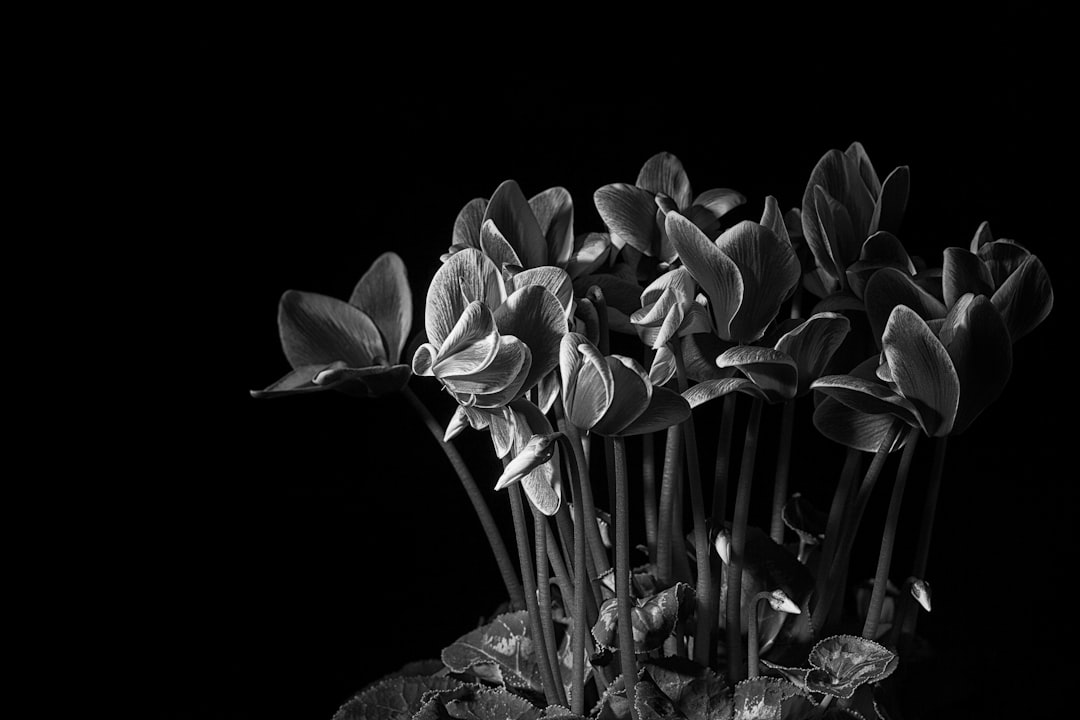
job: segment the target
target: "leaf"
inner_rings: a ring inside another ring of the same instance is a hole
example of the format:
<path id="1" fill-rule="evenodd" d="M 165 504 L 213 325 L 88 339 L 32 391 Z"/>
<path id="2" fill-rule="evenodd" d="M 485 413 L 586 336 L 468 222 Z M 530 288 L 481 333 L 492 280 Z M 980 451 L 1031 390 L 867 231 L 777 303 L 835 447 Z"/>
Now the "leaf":
<path id="1" fill-rule="evenodd" d="M 716 247 L 736 265 L 742 282 L 742 300 L 730 324 L 730 337 L 722 337 L 742 342 L 752 342 L 759 339 L 776 316 L 780 305 L 800 281 L 801 269 L 791 244 L 778 238 L 771 230 L 751 221 L 742 221 L 723 233 L 716 241 Z"/>
<path id="2" fill-rule="evenodd" d="M 431 690 L 440 691 L 453 689 L 461 686 L 460 681 L 449 677 L 412 676 L 395 676 L 380 680 L 366 688 L 343 705 L 333 716 L 333 720 L 410 720 L 423 704 L 422 696 Z"/>
<path id="3" fill-rule="evenodd" d="M 1035 255 L 1028 255 L 1020 265 L 1000 286 L 992 297 L 993 303 L 1005 320 L 1013 343 L 1036 328 L 1049 314 L 1052 309 L 1054 300 L 1052 287 L 1047 273 L 1041 261 Z"/>
<path id="4" fill-rule="evenodd" d="M 547 256 L 546 263 L 563 267 L 570 260 L 574 242 L 574 209 L 570 193 L 564 187 L 552 187 L 530 198 L 529 205 L 547 242 Z"/>
<path id="5" fill-rule="evenodd" d="M 660 235 L 656 217 L 657 207 L 654 193 L 636 186 L 623 183 L 613 183 L 597 189 L 594 194 L 594 203 L 602 219 L 612 234 L 614 242 L 616 238 L 647 255 L 652 256 L 659 249 Z"/>
<path id="6" fill-rule="evenodd" d="M 734 695 L 734 720 L 782 720 L 786 717 L 799 717 L 793 712 L 787 712 L 794 704 L 802 705 L 804 700 L 801 691 L 793 684 L 783 679 L 760 676 L 753 679 L 742 681 L 736 685 Z"/>
<path id="7" fill-rule="evenodd" d="M 442 651 L 441 660 L 453 672 L 468 673 L 489 681 L 536 691 L 542 691 L 540 670 L 533 653 L 533 644 L 528 635 L 528 611 L 518 611 L 497 616 L 494 621 L 463 636 Z"/>
<path id="8" fill-rule="evenodd" d="M 917 313 L 906 306 L 900 305 L 893 310 L 882 337 L 883 351 L 894 381 L 905 398 L 917 408 L 920 424 L 928 436 L 936 437 L 948 434 L 952 428 L 957 413 L 960 391 L 959 379 L 951 358 L 942 343 Z"/>
<path id="9" fill-rule="evenodd" d="M 430 698 L 412 720 L 540 720 L 543 716 L 541 709 L 520 696 L 509 692 L 503 688 L 491 688 L 472 685 L 465 685 L 449 693 L 441 693 Z"/>
<path id="10" fill-rule="evenodd" d="M 824 539 L 827 516 L 816 508 L 799 493 L 794 493 L 785 504 L 782 511 L 782 519 L 785 525 L 799 535 L 806 544 L 817 544 Z"/>
<path id="11" fill-rule="evenodd" d="M 915 312 L 918 316 L 927 321 L 946 316 L 947 310 L 943 303 L 917 284 L 911 276 L 894 268 L 885 268 L 875 273 L 866 284 L 864 298 L 867 314 L 875 342 L 881 347 L 881 339 L 892 312 L 898 306 L 906 306 Z"/>
<path id="12" fill-rule="evenodd" d="M 898 660 L 896 655 L 876 642 L 852 635 L 839 635 L 827 638 L 816 644 L 809 654 L 809 664 L 818 671 L 811 671 L 807 677 L 807 686 L 811 691 L 824 693 L 842 698 L 850 698 L 861 684 L 878 682 L 889 676 L 896 668 Z"/>
<path id="13" fill-rule="evenodd" d="M 413 312 L 412 296 L 404 263 L 396 253 L 388 252 L 380 255 L 358 282 L 348 302 L 368 315 L 380 331 L 385 343 L 388 363 L 396 363 L 400 358 L 411 328 Z"/>
<path id="14" fill-rule="evenodd" d="M 484 220 L 493 220 L 495 225 L 514 250 L 526 268 L 537 267 L 546 264 L 548 252 L 546 239 L 529 204 L 515 180 L 507 180 L 500 184 L 493 194 L 485 211 Z"/>
<path id="15" fill-rule="evenodd" d="M 678 622 L 685 619 L 693 608 L 695 594 L 693 588 L 681 582 L 648 598 L 633 598 L 631 617 L 635 653 L 643 653 L 658 649 L 673 632 Z M 616 598 L 610 598 L 603 603 L 599 611 L 597 620 L 592 629 L 592 634 L 598 645 L 613 650 L 618 649 L 618 611 Z"/>
<path id="16" fill-rule="evenodd" d="M 704 233 L 686 218 L 676 213 L 670 213 L 666 220 L 666 231 L 681 259 L 691 274 L 708 296 L 718 335 L 725 340 L 732 340 L 732 322 L 743 301 L 744 284 L 738 265 L 706 237 Z"/>
<path id="17" fill-rule="evenodd" d="M 986 407 L 999 397 L 1006 385 L 1012 371 L 1012 347 L 1009 332 L 1002 318 L 988 297 L 965 294 L 957 300 L 948 314 L 938 335 L 953 362 L 960 389 L 960 396 L 952 432 L 962 433 Z"/>
<path id="18" fill-rule="evenodd" d="M 776 349 L 789 355 L 796 365 L 798 381 L 797 396 L 803 396 L 809 392 L 812 381 L 821 376 L 850 330 L 850 321 L 845 317 L 836 313 L 820 312 L 813 315 L 797 327 L 785 333 L 775 344 Z"/>
<path id="19" fill-rule="evenodd" d="M 723 679 L 711 670 L 684 658 L 674 656 L 648 662 L 641 675 L 653 682 L 640 682 L 635 689 L 645 686 L 655 686 L 681 715 L 692 720 L 731 720 L 733 710 L 731 690 Z"/>

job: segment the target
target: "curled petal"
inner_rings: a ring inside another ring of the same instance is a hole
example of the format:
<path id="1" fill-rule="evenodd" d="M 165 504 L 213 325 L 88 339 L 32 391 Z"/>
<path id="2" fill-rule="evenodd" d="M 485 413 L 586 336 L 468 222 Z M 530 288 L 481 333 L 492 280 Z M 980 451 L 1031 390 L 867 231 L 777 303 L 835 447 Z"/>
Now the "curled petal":
<path id="1" fill-rule="evenodd" d="M 825 397 L 815 408 L 813 418 L 814 427 L 824 436 L 844 446 L 864 452 L 872 453 L 877 451 L 897 421 L 895 416 L 888 414 L 869 414 L 852 408 L 831 397 Z M 908 433 L 900 433 L 895 436 L 894 444 L 889 452 L 894 452 L 902 447 L 908 436 Z"/>
<path id="2" fill-rule="evenodd" d="M 977 254 L 989 269 L 994 282 L 994 287 L 999 288 L 1015 272 L 1031 253 L 1021 245 L 1011 240 L 1004 239 L 991 242 L 980 247 Z"/>
<path id="3" fill-rule="evenodd" d="M 520 378 L 523 373 L 528 371 L 529 348 L 517 338 L 512 336 L 501 336 L 497 352 L 490 363 L 480 370 L 470 374 L 448 375 L 439 375 L 440 379 L 454 392 L 462 394 L 489 395 L 501 392 L 515 384 L 520 387 Z M 447 370 L 457 369 L 450 365 Z"/>
<path id="4" fill-rule="evenodd" d="M 815 314 L 799 325 L 782 336 L 775 345 L 776 349 L 785 353 L 793 359 L 798 371 L 798 387 L 797 394 L 801 396 L 809 392 L 811 382 L 821 375 L 850 330 L 850 321 L 845 317 L 836 313 L 823 312 Z"/>
<path id="5" fill-rule="evenodd" d="M 698 228 L 686 218 L 676 213 L 670 213 L 666 220 L 667 233 L 687 269 L 708 296 L 719 336 L 727 341 L 732 339 L 732 321 L 743 303 L 744 283 L 738 265 L 730 258 Z"/>
<path id="6" fill-rule="evenodd" d="M 406 385 L 411 375 L 410 369 L 407 365 L 377 366 L 362 368 L 349 368 L 339 361 L 326 366 L 308 366 L 294 371 L 263 391 L 252 391 L 252 397 L 269 398 L 332 389 L 360 398 L 376 397 L 396 392 Z"/>
<path id="7" fill-rule="evenodd" d="M 438 357 L 438 349 L 429 343 L 424 343 L 417 348 L 414 355 L 412 365 L 413 373 L 420 376 L 434 376 L 434 365 Z"/>
<path id="8" fill-rule="evenodd" d="M 883 384 L 851 375 L 829 375 L 814 381 L 811 387 L 855 410 L 872 415 L 886 414 L 891 415 L 910 425 L 920 424 L 919 412 L 910 400 Z"/>
<path id="9" fill-rule="evenodd" d="M 556 367 L 559 361 L 559 343 L 567 331 L 566 315 L 558 299 L 544 287 L 539 285 L 530 285 L 515 291 L 494 314 L 496 323 L 501 333 L 515 336 L 527 345 L 531 356 L 531 364 L 523 383 L 524 390 L 532 388 L 541 378 Z"/>
<path id="10" fill-rule="evenodd" d="M 918 410 L 922 429 L 930 436 L 948 435 L 953 426 L 958 406 L 960 391 L 959 379 L 949 353 L 920 316 L 907 306 L 901 305 L 893 310 L 882 337 L 882 345 L 893 379 L 900 391 Z"/>
<path id="11" fill-rule="evenodd" d="M 592 428 L 599 435 L 615 435 L 635 420 L 647 409 L 653 390 L 646 373 L 631 359 L 615 355 L 604 358 L 609 369 L 613 380 L 613 389 L 611 402 L 603 416 Z"/>
<path id="12" fill-rule="evenodd" d="M 511 292 L 530 286 L 539 286 L 547 289 L 559 302 L 564 309 L 564 313 L 568 318 L 572 309 L 574 292 L 570 277 L 563 269 L 552 266 L 542 266 L 537 268 L 526 269 L 515 275 L 508 289 Z"/>
<path id="13" fill-rule="evenodd" d="M 677 368 L 674 354 L 669 347 L 665 346 L 658 349 L 655 353 L 649 373 L 649 380 L 652 385 L 659 386 L 666 384 L 676 374 Z"/>
<path id="14" fill-rule="evenodd" d="M 691 409 L 687 401 L 677 393 L 662 387 L 653 387 L 648 405 L 642 413 L 620 431 L 618 435 L 629 436 L 660 431 L 686 421 L 690 416 Z"/>
<path id="15" fill-rule="evenodd" d="M 961 248 L 950 247 L 945 249 L 942 282 L 945 307 L 953 307 L 960 297 L 967 293 L 979 295 L 992 296 L 994 291 L 994 282 L 988 267 L 973 253 Z"/>
<path id="16" fill-rule="evenodd" d="M 798 372 L 794 360 L 784 352 L 771 348 L 752 346 L 737 346 L 726 351 L 717 358 L 716 363 L 719 368 L 735 367 L 740 370 L 765 392 L 771 402 L 778 402 L 791 399 L 795 396 L 798 384 Z"/>
<path id="17" fill-rule="evenodd" d="M 689 180 L 681 162 L 674 154 L 662 152 L 653 156 L 646 161 L 640 171 L 635 184 L 653 195 L 664 194 L 673 200 L 678 208 L 687 208 L 690 204 L 692 194 Z"/>
<path id="18" fill-rule="evenodd" d="M 777 199 L 770 195 L 766 197 L 764 209 L 760 224 L 770 230 L 781 240 L 790 243 L 791 242 L 783 214 L 779 209 Z"/>
<path id="19" fill-rule="evenodd" d="M 613 247 L 609 233 L 597 233 L 593 232 L 576 239 L 574 252 L 565 265 L 566 272 L 573 278 L 588 274 L 599 268 L 610 255 Z"/>
<path id="20" fill-rule="evenodd" d="M 479 301 L 493 309 L 498 307 L 505 297 L 505 289 L 502 278 L 491 259 L 478 250 L 469 248 L 456 253 L 446 260 L 435 274 L 429 286 L 425 306 L 425 328 L 429 342 L 439 348 L 450 333 L 469 304 L 474 301 Z"/>
<path id="21" fill-rule="evenodd" d="M 314 378 L 329 365 L 305 365 L 291 371 L 286 375 L 263 390 L 254 390 L 250 391 L 251 396 L 257 398 L 265 398 L 282 397 L 288 395 L 323 391 L 333 388 L 332 386 L 320 385 L 313 382 Z"/>
<path id="22" fill-rule="evenodd" d="M 557 439 L 561 433 L 544 434 L 533 434 L 526 444 L 505 467 L 495 486 L 496 491 L 503 489 L 512 483 L 521 481 L 527 474 L 551 460 L 555 452 Z"/>
<path id="23" fill-rule="evenodd" d="M 517 253 L 500 231 L 493 220 L 487 218 L 482 225 L 480 237 L 481 249 L 494 263 L 496 267 L 501 269 L 508 266 L 515 267 L 520 267 L 522 263 Z"/>
<path id="24" fill-rule="evenodd" d="M 474 302 L 469 304 L 439 349 L 432 372 L 439 376 L 451 376 L 466 375 L 478 372 L 488 366 L 492 361 L 500 346 L 500 339 L 492 313 L 486 306 L 479 302 Z M 419 351 L 414 358 L 414 367 L 418 370 L 417 374 L 426 374 L 423 367 L 415 365 L 421 357 Z"/>
<path id="25" fill-rule="evenodd" d="M 768 396 L 753 381 L 743 378 L 725 378 L 714 380 L 705 380 L 687 389 L 682 395 L 692 409 L 706 402 L 723 396 L 733 392 L 741 392 L 762 400 L 769 400 Z"/>
<path id="26" fill-rule="evenodd" d="M 640 300 L 642 307 L 657 302 L 661 295 L 670 290 L 674 300 L 681 302 L 689 302 L 695 300 L 696 283 L 689 270 L 684 266 L 669 271 L 661 275 L 655 280 L 641 293 Z"/>
<path id="27" fill-rule="evenodd" d="M 983 221 L 979 226 L 970 244 L 970 252 L 977 253 L 982 246 L 992 242 L 994 238 L 989 225 L 988 221 Z"/>
<path id="28" fill-rule="evenodd" d="M 703 192 L 696 197 L 691 204 L 691 208 L 700 208 L 707 212 L 713 217 L 718 219 L 737 207 L 747 202 L 745 196 L 734 190 L 726 188 L 715 188 Z"/>

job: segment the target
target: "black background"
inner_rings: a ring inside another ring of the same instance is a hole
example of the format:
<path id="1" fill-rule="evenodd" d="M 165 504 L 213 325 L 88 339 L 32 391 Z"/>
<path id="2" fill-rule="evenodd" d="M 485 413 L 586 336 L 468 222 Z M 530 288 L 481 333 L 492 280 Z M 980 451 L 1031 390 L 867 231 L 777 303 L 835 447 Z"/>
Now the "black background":
<path id="1" fill-rule="evenodd" d="M 204 286 L 192 287 L 184 327 L 198 384 L 158 398 L 169 438 L 145 496 L 144 546 L 154 559 L 141 567 L 140 584 L 154 616 L 148 635 L 161 714 L 166 717 L 329 717 L 354 691 L 410 660 L 432 657 L 494 609 L 502 590 L 494 562 L 459 483 L 419 421 L 400 397 L 360 402 L 335 393 L 272 401 L 253 401 L 247 391 L 267 385 L 288 370 L 277 339 L 276 300 L 289 287 L 345 298 L 375 256 L 392 249 L 406 261 L 415 297 L 414 330 L 422 327 L 423 297 L 461 205 L 514 177 L 528 195 L 561 184 L 574 196 L 577 232 L 602 229 L 590 196 L 603 183 L 632 182 L 646 157 L 666 149 L 681 158 L 695 190 L 731 186 L 748 196 L 742 217 L 757 220 L 767 193 L 786 208 L 798 205 L 809 173 L 823 152 L 861 140 L 882 177 L 898 164 L 911 166 L 912 192 L 902 240 L 938 266 L 944 246 L 966 246 L 980 221 L 989 220 L 996 236 L 1017 239 L 1042 258 L 1056 287 L 1057 306 L 1047 321 L 1015 347 L 1013 376 L 1003 397 L 950 447 L 931 563 L 936 608 L 919 626 L 943 653 L 937 685 L 919 691 L 939 699 L 925 717 L 954 717 L 965 699 L 985 718 L 1019 708 L 1020 695 L 1001 691 L 1018 677 L 1066 671 L 1075 602 L 1066 584 L 1078 558 L 1071 519 L 1078 499 L 1066 457 L 1063 407 L 1073 406 L 1072 350 L 1065 347 L 1076 222 L 1064 192 L 1064 69 L 1014 44 L 1002 30 L 954 43 L 967 49 L 949 62 L 930 62 L 918 42 L 889 64 L 870 52 L 842 60 L 794 53 L 766 70 L 752 56 L 711 59 L 700 66 L 649 66 L 638 60 L 583 61 L 574 69 L 510 66 L 486 55 L 478 65 L 434 59 L 417 71 L 370 47 L 350 53 L 316 39 L 261 39 L 232 52 L 199 97 L 188 128 L 200 183 L 189 195 Z M 802 407 L 791 488 L 813 495 L 839 470 L 842 452 L 817 435 Z M 904 510 L 893 576 L 902 579 L 913 541 L 931 443 L 923 441 Z M 482 487 L 494 485 L 495 461 L 486 436 L 468 430 L 459 443 Z M 443 423 L 453 410 L 432 380 L 417 378 L 411 385 Z M 871 575 L 878 538 L 868 535 L 856 558 Z M 504 530 L 510 529 L 506 495 L 486 492 Z M 879 492 L 865 526 L 880 527 L 886 495 Z M 708 454 L 715 414 L 706 410 L 703 454 Z M 760 523 L 768 509 L 763 489 L 751 514 Z M 772 460 L 766 451 L 758 465 L 767 477 Z M 766 413 L 767 433 L 778 417 Z"/>

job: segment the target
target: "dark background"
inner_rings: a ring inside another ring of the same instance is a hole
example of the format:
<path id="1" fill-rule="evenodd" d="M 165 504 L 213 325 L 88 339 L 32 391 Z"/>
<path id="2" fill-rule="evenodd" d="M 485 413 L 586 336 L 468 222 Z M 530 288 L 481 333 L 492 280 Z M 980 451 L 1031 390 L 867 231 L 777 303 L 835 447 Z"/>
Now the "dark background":
<path id="1" fill-rule="evenodd" d="M 989 220 L 996 236 L 1016 239 L 1041 257 L 1055 285 L 1058 305 L 1045 323 L 1015 347 L 1013 376 L 1003 397 L 950 447 L 931 563 L 936 608 L 919 626 L 942 653 L 939 676 L 955 680 L 924 689 L 937 703 L 927 717 L 952 717 L 965 699 L 987 718 L 1020 708 L 1018 696 L 1000 691 L 1017 677 L 1065 671 L 1076 636 L 1068 579 L 1078 560 L 1072 522 L 1078 498 L 1062 444 L 1073 395 L 1069 273 L 1076 228 L 1065 163 L 1064 70 L 997 34 L 983 36 L 955 60 L 928 63 L 919 45 L 891 65 L 867 54 L 844 62 L 798 55 L 751 75 L 749 57 L 720 72 L 708 65 L 671 71 L 634 62 L 582 63 L 576 70 L 435 62 L 416 72 L 371 49 L 343 54 L 334 44 L 258 41 L 229 57 L 201 97 L 191 124 L 201 183 L 191 196 L 204 225 L 194 237 L 208 285 L 194 287 L 185 332 L 195 349 L 198 385 L 159 398 L 173 437 L 147 501 L 145 592 L 152 609 L 153 672 L 163 717 L 328 717 L 357 690 L 410 660 L 430 658 L 493 611 L 503 592 L 494 562 L 460 485 L 424 428 L 400 397 L 361 402 L 336 394 L 256 402 L 246 391 L 267 385 L 288 370 L 277 339 L 276 300 L 289 287 L 345 298 L 375 256 L 392 249 L 406 260 L 416 306 L 414 329 L 422 328 L 423 296 L 461 205 L 514 177 L 528 195 L 561 184 L 574 196 L 576 231 L 603 229 L 590 197 L 604 183 L 633 180 L 645 158 L 665 149 L 682 159 L 695 191 L 732 186 L 749 198 L 741 217 L 758 220 L 765 194 L 776 195 L 784 208 L 797 206 L 812 166 L 826 150 L 861 140 L 882 177 L 900 163 L 912 167 L 912 192 L 902 240 L 937 266 L 944 246 L 966 246 L 981 220 Z M 801 409 L 791 488 L 813 494 L 838 471 L 843 453 L 813 431 L 806 406 Z M 467 430 L 459 443 L 504 529 L 510 529 L 506 496 L 494 493 L 495 461 L 486 436 Z M 916 529 L 931 443 L 923 441 L 905 507 L 893 577 L 902 580 Z M 432 380 L 419 378 L 411 385 L 443 423 L 453 410 Z M 866 576 L 872 574 L 878 539 L 869 535 L 856 558 Z M 887 495 L 880 492 L 864 526 L 879 528 Z M 751 518 L 763 523 L 767 491 L 759 490 Z M 702 413 L 708 454 L 716 415 Z M 759 473 L 771 474 L 771 455 L 763 452 Z"/>

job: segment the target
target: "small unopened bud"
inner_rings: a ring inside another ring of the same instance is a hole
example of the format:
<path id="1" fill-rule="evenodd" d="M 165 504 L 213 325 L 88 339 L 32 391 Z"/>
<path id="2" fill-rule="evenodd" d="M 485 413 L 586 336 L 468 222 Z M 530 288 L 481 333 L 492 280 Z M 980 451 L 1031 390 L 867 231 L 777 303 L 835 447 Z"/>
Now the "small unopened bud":
<path id="1" fill-rule="evenodd" d="M 911 594 L 927 612 L 931 612 L 931 592 L 929 583 L 921 579 L 913 579 L 911 586 Z"/>
<path id="2" fill-rule="evenodd" d="M 769 604 L 774 610 L 791 614 L 801 614 L 801 610 L 781 589 L 776 589 L 770 593 L 768 600 Z"/>
<path id="3" fill-rule="evenodd" d="M 562 435 L 558 432 L 544 435 L 536 434 L 532 436 L 522 451 L 507 464 L 495 487 L 496 490 L 500 490 L 515 482 L 519 481 L 534 470 L 550 460 L 554 453 L 557 439 Z"/>
<path id="4" fill-rule="evenodd" d="M 469 424 L 465 407 L 458 406 L 446 429 L 443 440 L 449 442 L 463 431 Z"/>
<path id="5" fill-rule="evenodd" d="M 730 564 L 731 556 L 731 541 L 730 532 L 726 529 L 721 529 L 714 541 L 714 547 L 719 556 L 725 564 Z"/>

